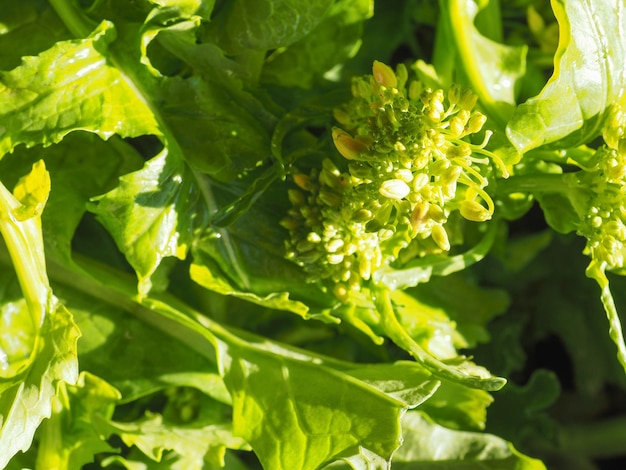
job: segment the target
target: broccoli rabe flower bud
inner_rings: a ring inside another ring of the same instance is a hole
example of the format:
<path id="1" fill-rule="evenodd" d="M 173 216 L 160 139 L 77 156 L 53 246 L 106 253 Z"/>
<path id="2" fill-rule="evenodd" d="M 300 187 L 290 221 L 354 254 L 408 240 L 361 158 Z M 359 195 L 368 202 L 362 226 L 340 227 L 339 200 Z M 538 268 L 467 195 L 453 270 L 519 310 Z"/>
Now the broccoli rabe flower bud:
<path id="1" fill-rule="evenodd" d="M 409 80 L 407 68 L 401 65 L 394 71 L 384 63 L 374 62 L 372 74 L 357 78 L 352 82 L 352 99 L 334 113 L 339 125 L 332 130 L 333 142 L 341 158 L 327 158 L 321 163 L 323 168 L 293 175 L 296 187 L 289 192 L 292 207 L 282 224 L 290 231 L 286 256 L 304 267 L 313 280 L 329 279 L 333 283 L 336 292 L 341 299 L 370 279 L 376 270 L 397 260 L 401 252 L 404 259 L 449 251 L 457 234 L 451 234 L 447 222 L 453 211 L 469 221 L 482 222 L 492 218 L 494 204 L 485 190 L 492 160 L 505 172 L 503 162 L 485 149 L 490 135 L 487 130 L 480 144 L 472 143 L 469 137 L 482 131 L 487 118 L 475 108 L 476 97 L 472 92 L 454 85 L 447 91 L 427 88 L 417 80 Z"/>
<path id="2" fill-rule="evenodd" d="M 608 270 L 623 268 L 625 259 L 626 235 L 626 140 L 619 138 L 613 139 L 609 137 L 606 145 L 599 148 L 593 158 L 593 166 L 576 174 L 575 186 L 583 189 L 585 196 L 582 202 L 582 216 L 578 229 L 578 233 L 587 239 L 586 251 L 593 259 L 602 263 Z M 615 135 L 617 130 L 613 128 L 608 132 Z"/>

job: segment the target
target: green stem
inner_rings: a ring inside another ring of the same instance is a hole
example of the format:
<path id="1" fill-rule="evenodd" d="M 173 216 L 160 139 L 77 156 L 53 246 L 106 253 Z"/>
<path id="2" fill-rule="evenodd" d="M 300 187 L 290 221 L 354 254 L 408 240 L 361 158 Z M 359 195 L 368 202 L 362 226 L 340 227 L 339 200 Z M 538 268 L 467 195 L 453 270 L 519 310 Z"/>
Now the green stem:
<path id="1" fill-rule="evenodd" d="M 532 174 L 530 175 L 518 175 L 512 176 L 507 179 L 498 180 L 498 184 L 497 193 L 501 195 L 515 193 L 530 193 L 534 194 L 541 193 L 567 193 L 570 188 L 566 181 L 564 181 L 562 174 Z"/>
<path id="2" fill-rule="evenodd" d="M 609 324 L 609 335 L 617 348 L 617 357 L 625 372 L 626 372 L 626 345 L 619 316 L 612 295 L 610 288 L 609 280 L 605 273 L 606 263 L 592 260 L 586 270 L 586 275 L 590 278 L 596 280 L 601 290 L 601 299 Z"/>
<path id="3" fill-rule="evenodd" d="M 87 19 L 76 11 L 76 7 L 72 6 L 68 0 L 49 0 L 50 4 L 72 35 L 78 38 L 86 38 L 97 25 Z"/>
<path id="4" fill-rule="evenodd" d="M 619 456 L 623 456 L 626 448 L 626 416 L 618 417 L 601 421 L 576 425 L 571 425 L 560 429 L 559 434 L 559 447 L 566 453 L 587 456 L 593 458 L 607 458 Z"/>

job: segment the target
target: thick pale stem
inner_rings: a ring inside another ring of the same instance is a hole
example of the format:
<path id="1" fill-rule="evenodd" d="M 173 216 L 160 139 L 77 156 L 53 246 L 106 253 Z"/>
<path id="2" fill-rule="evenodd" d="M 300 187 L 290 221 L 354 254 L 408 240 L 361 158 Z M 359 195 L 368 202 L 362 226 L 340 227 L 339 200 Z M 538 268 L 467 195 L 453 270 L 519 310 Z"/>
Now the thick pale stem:
<path id="1" fill-rule="evenodd" d="M 34 325 L 38 328 L 42 323 L 46 312 L 49 308 L 52 297 L 46 270 L 40 219 L 38 215 L 25 220 L 18 220 L 14 215 L 16 210 L 21 207 L 21 203 L 0 182 L 0 233 L 4 239 L 8 250 L 23 294 L 28 306 Z"/>

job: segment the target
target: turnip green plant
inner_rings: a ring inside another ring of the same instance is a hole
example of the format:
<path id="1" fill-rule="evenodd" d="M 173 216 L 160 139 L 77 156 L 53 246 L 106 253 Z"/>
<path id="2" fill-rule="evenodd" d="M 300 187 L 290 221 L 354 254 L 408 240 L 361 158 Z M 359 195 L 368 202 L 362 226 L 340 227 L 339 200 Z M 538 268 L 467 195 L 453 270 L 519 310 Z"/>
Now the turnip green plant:
<path id="1" fill-rule="evenodd" d="M 621 1 L 443 0 L 6 0 L 0 9 L 0 397 L 0 469 L 262 469 L 273 470 L 447 468 L 525 469 L 596 468 L 623 463 L 626 431 L 623 403 L 626 386 L 626 351 L 620 319 L 625 310 L 626 178 L 626 7 Z"/>

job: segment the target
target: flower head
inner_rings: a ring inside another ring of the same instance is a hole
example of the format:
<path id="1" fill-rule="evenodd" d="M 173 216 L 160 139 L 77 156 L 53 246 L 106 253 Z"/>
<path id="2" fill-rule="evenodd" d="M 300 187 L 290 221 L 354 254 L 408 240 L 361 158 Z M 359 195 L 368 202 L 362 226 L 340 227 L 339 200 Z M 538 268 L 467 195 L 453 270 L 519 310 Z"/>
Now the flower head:
<path id="1" fill-rule="evenodd" d="M 485 150 L 489 133 L 480 145 L 471 143 L 468 137 L 482 131 L 486 117 L 474 108 L 476 95 L 455 85 L 447 92 L 426 88 L 417 80 L 409 81 L 407 68 L 400 64 L 395 72 L 385 64 L 374 62 L 372 75 L 356 78 L 352 85 L 352 99 L 334 112 L 339 125 L 332 130 L 332 137 L 337 151 L 344 158 L 327 158 L 322 163 L 322 168 L 294 175 L 298 194 L 291 197 L 293 205 L 282 224 L 290 231 L 286 254 L 310 273 L 313 280 L 328 279 L 339 286 L 340 297 L 360 287 L 380 267 L 395 262 L 402 251 L 417 256 L 450 251 L 452 238 L 446 224 L 454 211 L 467 220 L 480 222 L 490 219 L 495 207 L 485 190 L 491 158 L 498 159 Z"/>
<path id="2" fill-rule="evenodd" d="M 600 261 L 608 269 L 618 269 L 624 267 L 626 252 L 626 138 L 625 134 L 626 124 L 626 115 L 618 105 L 611 114 L 602 132 L 606 144 L 602 146 L 596 151 L 589 167 L 572 175 L 572 184 L 583 191 L 585 196 L 581 211 L 581 221 L 578 227 L 578 233 L 587 238 L 586 252 L 595 260 Z"/>

